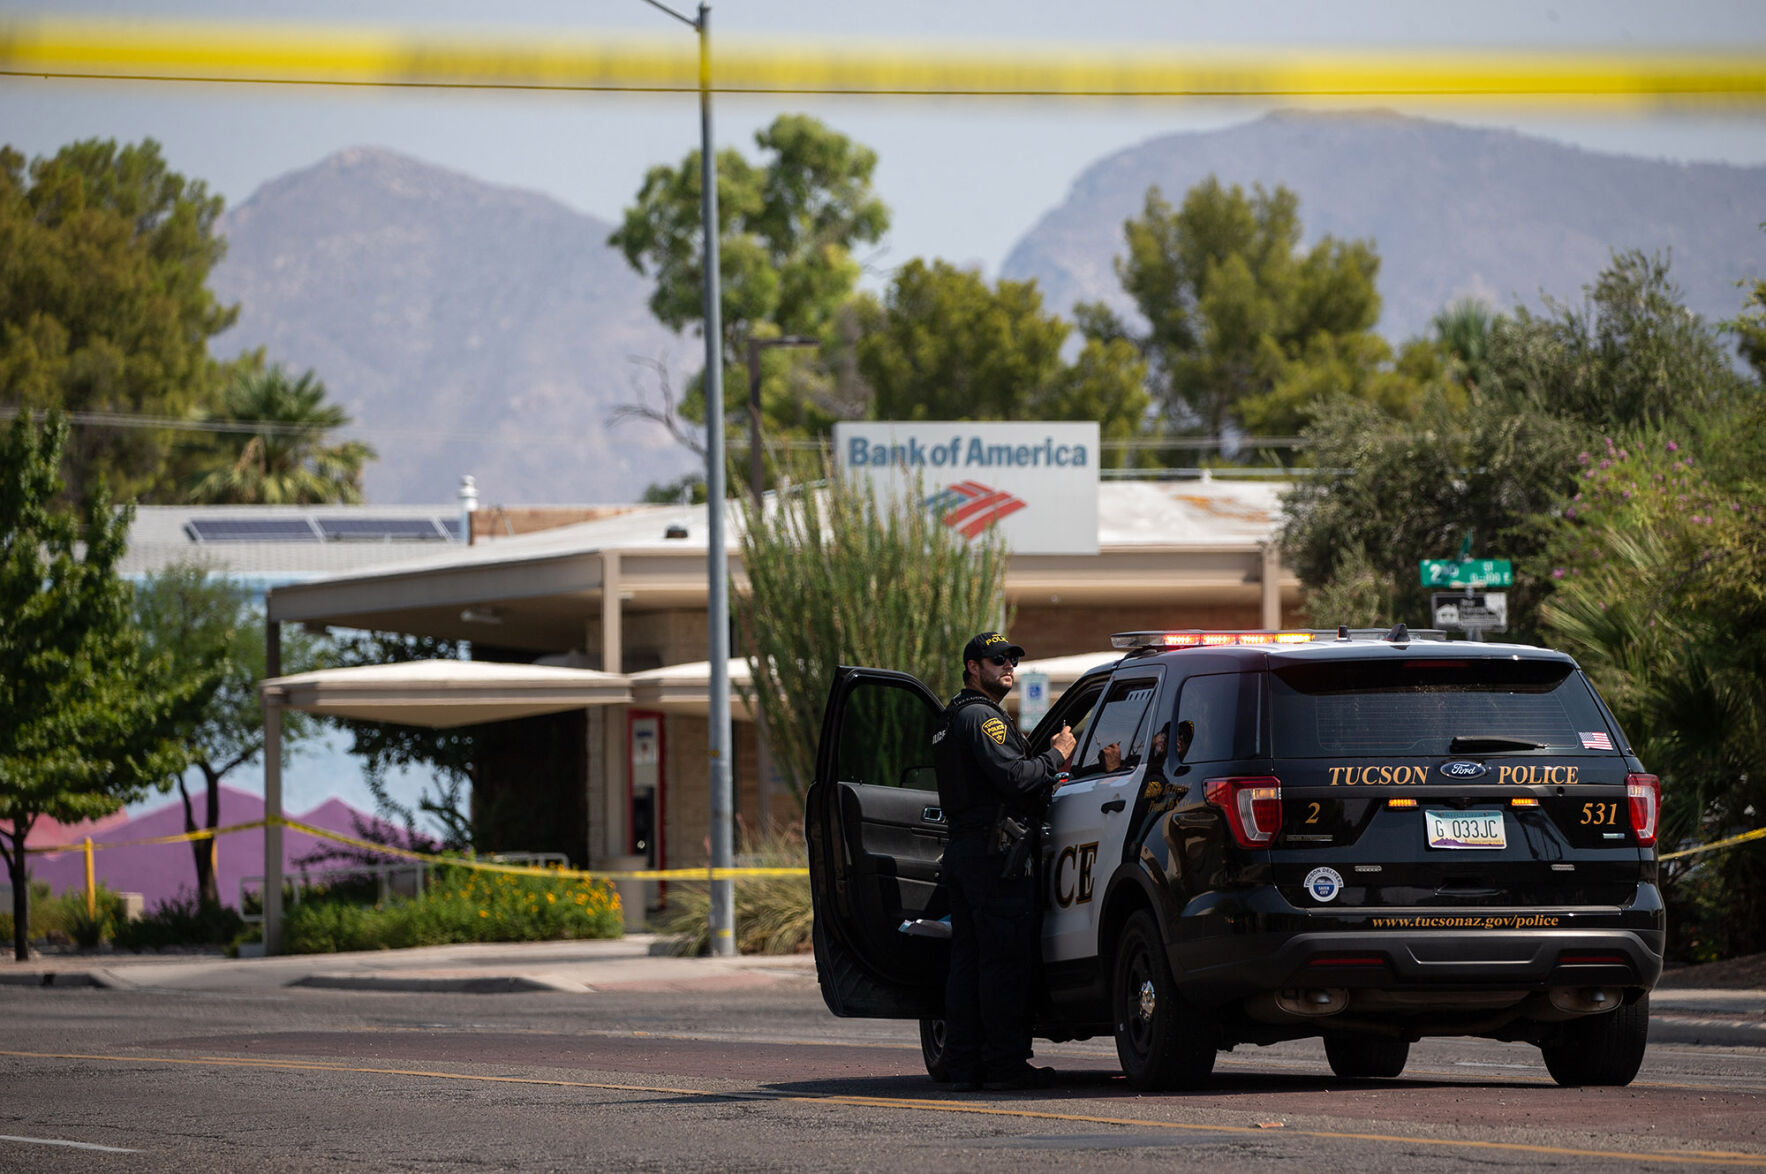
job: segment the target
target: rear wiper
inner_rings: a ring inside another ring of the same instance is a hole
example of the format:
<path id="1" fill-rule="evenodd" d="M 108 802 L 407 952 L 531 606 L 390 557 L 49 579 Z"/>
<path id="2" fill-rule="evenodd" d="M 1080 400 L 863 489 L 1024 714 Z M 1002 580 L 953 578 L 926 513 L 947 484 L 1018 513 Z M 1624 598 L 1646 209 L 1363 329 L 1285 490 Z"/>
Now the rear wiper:
<path id="1" fill-rule="evenodd" d="M 1483 753 L 1494 752 L 1536 750 L 1544 748 L 1545 744 L 1523 739 L 1498 735 L 1485 735 L 1465 736 L 1453 737 L 1449 746 L 1449 753 Z"/>

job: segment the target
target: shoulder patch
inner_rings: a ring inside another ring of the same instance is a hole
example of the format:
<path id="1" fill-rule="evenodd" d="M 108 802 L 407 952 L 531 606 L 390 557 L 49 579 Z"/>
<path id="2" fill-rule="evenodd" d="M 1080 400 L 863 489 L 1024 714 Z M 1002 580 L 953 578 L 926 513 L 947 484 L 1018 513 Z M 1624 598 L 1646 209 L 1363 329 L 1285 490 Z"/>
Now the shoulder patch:
<path id="1" fill-rule="evenodd" d="M 1005 723 L 995 716 L 987 720 L 982 727 L 982 732 L 998 744 L 1002 744 L 1006 741 L 1007 729 Z"/>

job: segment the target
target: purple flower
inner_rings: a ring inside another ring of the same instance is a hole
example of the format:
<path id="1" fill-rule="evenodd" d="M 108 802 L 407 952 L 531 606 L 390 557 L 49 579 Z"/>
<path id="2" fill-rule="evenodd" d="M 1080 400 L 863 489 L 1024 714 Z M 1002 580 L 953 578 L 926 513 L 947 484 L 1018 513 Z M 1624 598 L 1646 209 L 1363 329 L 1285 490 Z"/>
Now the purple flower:
<path id="1" fill-rule="evenodd" d="M 1572 506 L 1565 509 L 1565 517 L 1568 519 L 1574 519 L 1577 515 L 1577 510 Z"/>
<path id="2" fill-rule="evenodd" d="M 1633 495 L 1631 489 L 1625 489 L 1623 492 L 1623 498 L 1627 500 L 1631 499 Z"/>
<path id="3" fill-rule="evenodd" d="M 1679 447 L 1677 443 L 1673 441 L 1668 441 L 1666 447 L 1668 452 L 1674 452 L 1678 451 Z"/>
<path id="4" fill-rule="evenodd" d="M 1565 575 L 1565 570 L 1562 568 L 1555 568 L 1552 573 L 1552 578 L 1555 580 L 1562 579 Z"/>
<path id="5" fill-rule="evenodd" d="M 1604 470 L 1610 468 L 1613 462 L 1607 459 L 1602 459 L 1599 464 L 1599 468 Z"/>
<path id="6" fill-rule="evenodd" d="M 1584 451 L 1578 454 L 1578 462 L 1582 465 L 1586 465 L 1590 463 L 1591 457 L 1587 451 Z"/>

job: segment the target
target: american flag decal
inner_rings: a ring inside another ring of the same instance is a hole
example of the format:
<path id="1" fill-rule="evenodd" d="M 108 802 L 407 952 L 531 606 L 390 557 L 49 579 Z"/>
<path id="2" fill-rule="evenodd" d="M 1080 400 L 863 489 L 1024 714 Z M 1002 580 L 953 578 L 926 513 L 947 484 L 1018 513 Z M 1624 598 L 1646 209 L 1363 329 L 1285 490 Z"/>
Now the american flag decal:
<path id="1" fill-rule="evenodd" d="M 1586 749 L 1609 750 L 1613 749 L 1612 741 L 1606 732 L 1580 732 L 1579 736 L 1582 747 Z"/>
<path id="2" fill-rule="evenodd" d="M 943 524 L 957 530 L 966 538 L 973 538 L 1005 517 L 1026 507 L 1027 503 L 1007 492 L 995 489 L 974 481 L 967 480 L 950 484 L 924 499 L 922 505 L 940 518 Z"/>

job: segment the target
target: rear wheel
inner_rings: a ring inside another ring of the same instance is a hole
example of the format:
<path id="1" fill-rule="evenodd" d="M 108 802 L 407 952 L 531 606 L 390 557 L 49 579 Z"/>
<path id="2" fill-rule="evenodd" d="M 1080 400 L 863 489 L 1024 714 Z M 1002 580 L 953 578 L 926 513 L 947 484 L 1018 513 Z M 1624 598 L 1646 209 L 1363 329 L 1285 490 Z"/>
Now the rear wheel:
<path id="1" fill-rule="evenodd" d="M 919 1024 L 923 1059 L 929 1076 L 936 1082 L 946 1083 L 951 1080 L 947 1062 L 946 1047 L 946 1027 L 944 1019 L 920 1019 Z"/>
<path id="2" fill-rule="evenodd" d="M 1130 916 L 1117 942 L 1111 998 L 1120 1066 L 1131 1083 L 1139 1089 L 1193 1088 L 1203 1084 L 1212 1072 L 1216 1051 L 1215 1035 L 1196 1007 L 1178 991 L 1165 956 L 1164 946 L 1151 915 L 1142 910 Z"/>
<path id="3" fill-rule="evenodd" d="M 1334 1075 L 1344 1079 L 1390 1078 L 1400 1076 L 1408 1060 L 1409 1041 L 1396 1037 L 1337 1034 L 1328 1034 L 1323 1038 L 1327 1058 Z"/>
<path id="4" fill-rule="evenodd" d="M 1570 1021 L 1562 1025 L 1551 1039 L 1540 1044 L 1545 1064 L 1554 1080 L 1561 1086 L 1621 1086 L 1629 1084 L 1638 1072 L 1646 1049 L 1648 1030 L 1648 994 L 1613 1011 Z"/>

